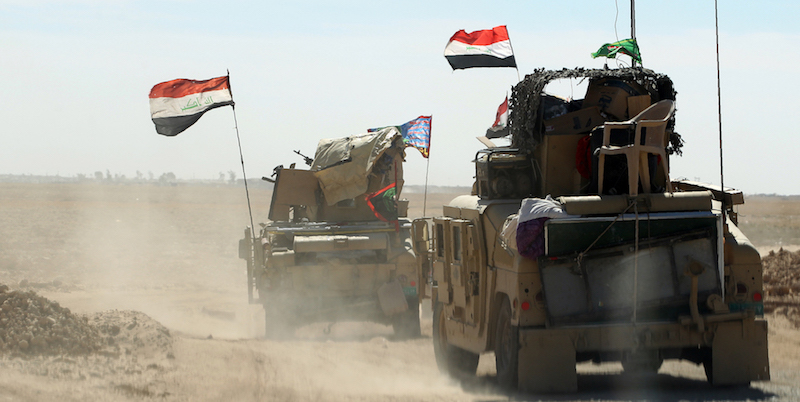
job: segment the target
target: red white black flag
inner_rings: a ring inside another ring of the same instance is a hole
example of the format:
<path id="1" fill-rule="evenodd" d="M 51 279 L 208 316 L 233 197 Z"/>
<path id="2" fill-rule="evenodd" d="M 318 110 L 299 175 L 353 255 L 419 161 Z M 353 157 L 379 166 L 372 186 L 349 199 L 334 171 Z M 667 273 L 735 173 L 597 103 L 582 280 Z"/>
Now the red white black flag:
<path id="1" fill-rule="evenodd" d="M 499 138 L 508 135 L 509 133 L 507 126 L 508 116 L 508 97 L 506 97 L 499 107 L 496 113 L 496 118 L 493 125 L 487 130 L 486 135 L 487 138 Z"/>
<path id="2" fill-rule="evenodd" d="M 196 122 L 207 111 L 214 108 L 234 104 L 230 88 L 228 75 L 201 81 L 185 79 L 178 79 L 160 83 L 154 86 L 150 91 L 149 98 L 152 119 L 156 127 L 156 131 L 160 134 L 168 136 L 174 136 L 182 132 Z"/>
<path id="3" fill-rule="evenodd" d="M 453 69 L 463 69 L 477 67 L 512 67 L 517 68 L 506 26 L 499 26 L 489 30 L 484 30 L 467 33 L 463 30 L 456 32 L 450 39 L 443 54 Z"/>

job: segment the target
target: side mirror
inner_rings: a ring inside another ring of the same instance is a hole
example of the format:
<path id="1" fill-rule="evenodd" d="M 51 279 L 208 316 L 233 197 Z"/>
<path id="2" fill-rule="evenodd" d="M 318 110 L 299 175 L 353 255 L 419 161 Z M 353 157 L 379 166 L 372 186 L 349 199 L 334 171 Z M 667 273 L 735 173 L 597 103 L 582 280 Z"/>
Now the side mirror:
<path id="1" fill-rule="evenodd" d="M 249 227 L 244 230 L 244 238 L 239 240 L 239 258 L 242 259 L 249 260 L 252 256 L 252 243 L 251 230 Z"/>
<path id="2" fill-rule="evenodd" d="M 251 250 L 250 243 L 249 239 L 240 239 L 239 242 L 239 258 L 242 259 L 249 259 L 251 256 Z"/>

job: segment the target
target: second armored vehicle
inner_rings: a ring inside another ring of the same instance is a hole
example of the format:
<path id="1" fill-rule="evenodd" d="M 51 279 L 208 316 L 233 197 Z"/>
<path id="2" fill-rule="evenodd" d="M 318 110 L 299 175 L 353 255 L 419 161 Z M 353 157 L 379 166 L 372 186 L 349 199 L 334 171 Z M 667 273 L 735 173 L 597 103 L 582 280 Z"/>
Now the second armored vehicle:
<path id="1" fill-rule="evenodd" d="M 320 321 L 367 320 L 391 324 L 399 337 L 412 337 L 420 335 L 418 290 L 420 282 L 410 237 L 410 222 L 406 219 L 407 201 L 397 200 L 403 186 L 402 167 L 405 146 L 396 127 L 391 127 L 372 133 L 339 139 L 321 141 L 309 170 L 278 167 L 274 173 L 274 184 L 268 222 L 255 234 L 248 227 L 240 244 L 240 257 L 246 260 L 249 297 L 251 303 L 260 303 L 264 306 L 267 336 L 289 336 L 298 326 Z"/>

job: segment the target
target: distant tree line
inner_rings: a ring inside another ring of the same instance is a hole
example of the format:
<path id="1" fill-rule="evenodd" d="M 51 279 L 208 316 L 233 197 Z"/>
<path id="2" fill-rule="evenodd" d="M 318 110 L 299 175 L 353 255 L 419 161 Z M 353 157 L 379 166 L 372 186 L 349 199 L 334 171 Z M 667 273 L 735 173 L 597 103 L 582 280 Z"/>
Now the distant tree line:
<path id="1" fill-rule="evenodd" d="M 225 173 L 220 171 L 217 177 L 208 179 L 180 179 L 172 172 L 164 172 L 157 176 L 153 171 L 144 172 L 137 170 L 134 177 L 129 177 L 124 174 L 112 173 L 107 169 L 104 171 L 97 170 L 92 174 L 79 173 L 74 176 L 48 175 L 40 175 L 26 174 L 20 175 L 0 174 L 0 182 L 18 182 L 41 183 L 74 182 L 124 183 L 132 184 L 137 183 L 147 183 L 163 185 L 173 185 L 179 182 L 188 182 L 197 183 L 234 185 L 242 182 L 242 180 L 237 178 L 237 173 L 232 170 Z"/>

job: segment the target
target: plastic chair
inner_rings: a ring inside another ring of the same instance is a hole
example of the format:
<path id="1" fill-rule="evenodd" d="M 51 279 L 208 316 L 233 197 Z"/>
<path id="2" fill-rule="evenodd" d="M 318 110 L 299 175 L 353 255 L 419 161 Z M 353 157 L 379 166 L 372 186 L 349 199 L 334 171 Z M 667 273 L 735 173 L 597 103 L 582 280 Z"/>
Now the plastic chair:
<path id="1" fill-rule="evenodd" d="M 638 182 L 641 177 L 643 192 L 650 192 L 650 178 L 647 154 L 660 155 L 659 165 L 663 171 L 666 181 L 667 190 L 672 193 L 668 171 L 666 152 L 666 127 L 675 110 L 674 100 L 663 100 L 652 105 L 628 121 L 622 122 L 605 122 L 602 145 L 599 149 L 598 160 L 598 195 L 603 193 L 605 155 L 626 155 L 628 173 L 629 193 L 634 196 L 638 194 Z M 634 140 L 632 144 L 621 146 L 610 145 L 610 138 L 611 130 L 635 128 Z M 644 142 L 642 139 L 644 130 Z"/>

